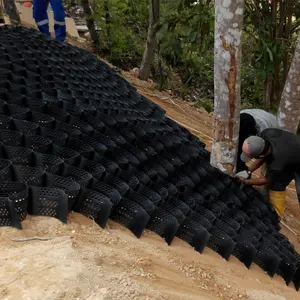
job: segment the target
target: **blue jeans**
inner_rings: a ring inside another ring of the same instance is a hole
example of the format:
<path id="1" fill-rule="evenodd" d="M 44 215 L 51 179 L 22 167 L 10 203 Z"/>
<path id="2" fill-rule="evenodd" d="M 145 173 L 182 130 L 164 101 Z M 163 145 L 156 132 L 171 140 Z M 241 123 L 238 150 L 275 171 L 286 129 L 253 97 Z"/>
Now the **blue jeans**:
<path id="1" fill-rule="evenodd" d="M 63 7 L 62 0 L 33 0 L 33 17 L 40 31 L 50 37 L 49 26 L 49 21 L 47 11 L 47 9 L 50 2 L 54 15 L 54 25 L 55 35 L 57 39 L 64 41 L 66 37 L 65 13 Z"/>

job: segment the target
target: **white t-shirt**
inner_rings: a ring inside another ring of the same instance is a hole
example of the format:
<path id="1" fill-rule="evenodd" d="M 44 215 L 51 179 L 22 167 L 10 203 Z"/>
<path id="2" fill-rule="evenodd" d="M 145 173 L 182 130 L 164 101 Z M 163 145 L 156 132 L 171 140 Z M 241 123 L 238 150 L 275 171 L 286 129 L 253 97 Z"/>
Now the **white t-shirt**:
<path id="1" fill-rule="evenodd" d="M 256 127 L 258 134 L 262 132 L 264 129 L 271 128 L 280 128 L 276 118 L 274 115 L 261 109 L 245 109 L 239 112 L 242 113 L 246 113 L 252 116 L 254 119 L 256 123 Z"/>

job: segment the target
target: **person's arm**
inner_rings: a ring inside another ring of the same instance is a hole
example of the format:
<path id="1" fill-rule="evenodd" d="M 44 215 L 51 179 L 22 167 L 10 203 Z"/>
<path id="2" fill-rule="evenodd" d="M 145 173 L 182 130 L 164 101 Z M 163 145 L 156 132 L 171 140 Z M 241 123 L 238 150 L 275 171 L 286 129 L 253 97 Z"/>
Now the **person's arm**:
<path id="1" fill-rule="evenodd" d="M 240 181 L 246 184 L 247 185 L 255 185 L 259 186 L 262 185 L 266 185 L 270 183 L 271 181 L 265 177 L 261 177 L 253 179 L 247 179 L 239 177 Z"/>
<path id="2" fill-rule="evenodd" d="M 262 166 L 265 161 L 265 158 L 258 158 L 260 159 L 255 159 L 255 162 L 250 165 L 252 166 L 248 167 L 248 171 L 252 172 L 251 173 L 258 169 L 258 168 Z"/>

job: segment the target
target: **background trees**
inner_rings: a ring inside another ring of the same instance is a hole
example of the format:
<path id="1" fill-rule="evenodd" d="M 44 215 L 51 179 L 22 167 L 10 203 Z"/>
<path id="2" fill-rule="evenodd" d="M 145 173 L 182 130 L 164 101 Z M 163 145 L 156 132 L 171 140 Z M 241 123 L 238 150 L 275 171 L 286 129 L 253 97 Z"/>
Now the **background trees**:
<path id="1" fill-rule="evenodd" d="M 213 106 L 214 90 L 213 86 L 214 12 L 214 0 L 154 0 L 90 0 L 90 5 L 94 10 L 92 15 L 98 29 L 97 33 L 102 37 L 98 42 L 100 54 L 117 66 L 123 69 L 128 69 L 140 66 L 143 59 L 144 52 L 154 57 L 152 69 L 149 76 L 166 89 L 171 89 L 175 94 L 193 102 L 195 106 L 203 106 L 211 112 Z M 294 51 L 294 47 L 300 25 L 300 2 L 293 0 L 254 0 L 245 2 L 242 50 L 243 56 L 241 71 L 241 97 L 242 107 L 261 107 L 274 112 L 277 110 Z M 156 26 L 149 26 L 150 3 L 160 2 L 160 20 Z M 145 51 L 145 45 L 149 45 L 147 41 L 148 28 L 154 29 L 157 43 L 154 51 Z"/>

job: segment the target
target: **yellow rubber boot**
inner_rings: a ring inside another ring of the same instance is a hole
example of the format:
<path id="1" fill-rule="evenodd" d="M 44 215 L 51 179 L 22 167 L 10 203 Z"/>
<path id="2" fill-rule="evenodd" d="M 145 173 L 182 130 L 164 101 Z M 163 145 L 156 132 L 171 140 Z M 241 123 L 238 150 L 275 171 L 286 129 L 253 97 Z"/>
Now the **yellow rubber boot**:
<path id="1" fill-rule="evenodd" d="M 280 217 L 283 215 L 286 201 L 286 191 L 277 191 L 269 190 L 269 200 L 270 202 L 273 206 L 276 211 L 276 212 Z"/>

